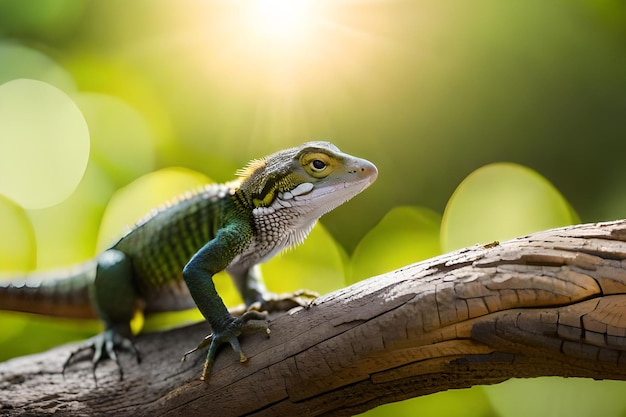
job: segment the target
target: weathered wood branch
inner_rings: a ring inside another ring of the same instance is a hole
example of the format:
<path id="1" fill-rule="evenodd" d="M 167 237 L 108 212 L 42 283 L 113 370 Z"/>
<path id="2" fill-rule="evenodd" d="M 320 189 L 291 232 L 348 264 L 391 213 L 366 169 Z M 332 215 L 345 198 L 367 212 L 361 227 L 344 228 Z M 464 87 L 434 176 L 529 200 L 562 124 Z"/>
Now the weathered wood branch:
<path id="1" fill-rule="evenodd" d="M 121 355 L 126 374 L 122 382 L 110 360 L 97 370 L 99 385 L 94 388 L 89 361 L 74 365 L 64 378 L 60 373 L 61 365 L 75 344 L 0 364 L 0 413 L 10 415 L 32 414 L 189 416 L 210 414 L 224 416 L 279 416 L 352 415 L 383 403 L 423 395 L 452 388 L 495 383 L 511 378 L 551 375 L 626 380 L 626 220 L 550 230 L 499 244 L 472 247 L 387 273 L 319 298 L 309 309 L 299 309 L 271 318 L 272 337 L 266 340 L 261 334 L 246 336 L 242 345 L 251 360 L 242 365 L 227 348 L 219 354 L 210 383 L 199 382 L 200 365 L 191 361 L 180 364 L 181 353 L 193 346 L 209 331 L 205 324 L 139 336 L 138 345 L 145 359 L 139 366 L 126 355 Z"/>

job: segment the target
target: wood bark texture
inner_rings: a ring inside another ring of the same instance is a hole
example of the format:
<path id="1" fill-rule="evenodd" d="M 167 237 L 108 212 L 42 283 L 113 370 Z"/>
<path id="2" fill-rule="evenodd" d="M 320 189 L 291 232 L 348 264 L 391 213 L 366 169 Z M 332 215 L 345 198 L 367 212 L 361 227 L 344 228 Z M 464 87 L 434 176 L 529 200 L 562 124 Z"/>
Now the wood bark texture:
<path id="1" fill-rule="evenodd" d="M 229 347 L 220 351 L 209 383 L 198 381 L 204 354 L 199 352 L 181 364 L 181 354 L 196 345 L 210 330 L 205 323 L 163 332 L 140 335 L 136 340 L 144 359 L 139 365 L 127 354 L 120 354 L 125 373 L 121 382 L 113 361 L 106 361 L 97 368 L 98 386 L 94 385 L 88 356 L 61 375 L 61 366 L 76 344 L 62 346 L 43 353 L 14 359 L 0 364 L 0 415 L 61 415 L 176 416 L 216 415 L 223 416 L 347 416 L 386 403 L 454 388 L 501 382 L 512 377 L 569 376 L 626 380 L 626 220 L 607 223 L 589 224 L 550 230 L 505 242 L 477 245 L 374 277 L 319 298 L 309 307 L 271 316 L 271 338 L 257 333 L 242 337 L 242 347 L 250 359 L 242 365 Z"/>

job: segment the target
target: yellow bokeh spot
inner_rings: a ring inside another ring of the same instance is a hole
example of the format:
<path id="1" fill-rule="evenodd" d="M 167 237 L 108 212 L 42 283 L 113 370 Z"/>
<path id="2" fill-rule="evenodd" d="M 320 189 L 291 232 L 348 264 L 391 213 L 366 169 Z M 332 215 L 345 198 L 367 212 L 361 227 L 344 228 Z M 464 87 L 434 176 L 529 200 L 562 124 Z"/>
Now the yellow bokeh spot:
<path id="1" fill-rule="evenodd" d="M 61 202 L 75 190 L 83 175 L 88 161 L 90 144 L 88 127 L 80 111 L 74 103 L 65 93 L 53 86 L 44 82 L 30 79 L 16 79 L 0 85 L 0 192 L 26 208 L 44 208 Z"/>
<path id="2" fill-rule="evenodd" d="M 10 200 L 0 195 L 0 240 L 0 271 L 26 271 L 34 268 L 36 261 L 36 245 L 34 229 L 25 211 L 19 206 Z"/>
<path id="3" fill-rule="evenodd" d="M 433 211 L 422 207 L 399 206 L 394 208 L 384 216 L 380 222 L 364 236 L 357 246 L 351 258 L 350 273 L 347 283 L 351 283 L 380 274 L 392 271 L 403 266 L 436 256 L 440 254 L 439 235 L 441 216 Z"/>
<path id="4" fill-rule="evenodd" d="M 541 377 L 529 379 L 511 379 L 502 383 L 482 387 L 493 409 L 490 415 L 512 417 L 520 417 L 545 415 L 556 416 L 581 417 L 588 416 L 619 417 L 624 416 L 624 381 L 600 381 L 584 378 Z M 519 401 L 520 398 L 532 398 L 532 401 Z"/>
<path id="5" fill-rule="evenodd" d="M 548 180 L 532 169 L 513 163 L 494 163 L 478 169 L 469 175 L 457 188 L 450 199 L 444 212 L 441 231 L 442 250 L 446 252 L 468 246 L 506 240 L 542 230 L 574 224 L 580 220 L 564 197 Z"/>

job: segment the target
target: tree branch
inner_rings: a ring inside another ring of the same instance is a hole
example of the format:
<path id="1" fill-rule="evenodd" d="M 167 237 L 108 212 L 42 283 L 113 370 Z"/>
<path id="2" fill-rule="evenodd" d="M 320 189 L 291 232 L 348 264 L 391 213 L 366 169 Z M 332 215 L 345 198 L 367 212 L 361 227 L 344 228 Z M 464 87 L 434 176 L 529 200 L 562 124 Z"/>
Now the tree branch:
<path id="1" fill-rule="evenodd" d="M 241 365 L 230 348 L 219 353 L 210 383 L 199 382 L 201 366 L 193 360 L 180 364 L 181 354 L 198 343 L 210 329 L 204 323 L 170 331 L 138 336 L 138 345 L 145 359 L 139 366 L 127 355 L 121 355 L 126 377 L 121 382 L 111 360 L 98 367 L 98 388 L 94 387 L 89 360 L 73 365 L 64 379 L 59 370 L 75 344 L 0 364 L 0 412 L 10 415 L 35 414 L 188 416 L 205 415 L 208 409 L 216 415 L 235 416 L 351 415 L 381 404 L 453 388 L 495 383 L 514 377 L 530 377 L 550 375 L 626 380 L 626 220 L 608 223 L 581 225 L 547 231 L 503 243 L 467 248 L 366 280 L 317 299 L 311 307 L 271 317 L 272 336 L 268 339 L 258 333 L 244 337 L 242 346 L 251 360 Z"/>

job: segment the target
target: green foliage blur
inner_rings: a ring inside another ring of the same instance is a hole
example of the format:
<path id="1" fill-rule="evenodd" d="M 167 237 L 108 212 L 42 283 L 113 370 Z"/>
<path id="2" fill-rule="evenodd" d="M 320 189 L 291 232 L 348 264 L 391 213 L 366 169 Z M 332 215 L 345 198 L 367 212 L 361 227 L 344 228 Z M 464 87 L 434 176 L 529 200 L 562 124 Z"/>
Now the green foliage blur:
<path id="1" fill-rule="evenodd" d="M 378 181 L 363 194 L 329 214 L 301 247 L 273 260 L 263 269 L 270 289 L 283 292 L 305 287 L 325 293 L 356 281 L 463 246 L 504 239 L 549 227 L 626 217 L 626 165 L 622 161 L 626 151 L 626 7 L 619 0 L 359 0 L 186 0 L 172 1 L 0 0 L 0 272 L 5 273 L 66 267 L 93 256 L 154 205 L 207 181 L 226 181 L 249 160 L 309 140 L 331 140 L 344 151 L 372 160 L 380 170 Z M 584 416 L 601 409 L 604 416 L 625 415 L 626 402 L 619 397 L 623 383 L 541 378 L 442 393 L 377 408 L 367 415 Z M 0 361 L 92 335 L 100 325 L 1 312 Z M 227 277 L 216 278 L 219 291 L 231 306 L 240 302 Z M 160 318 L 145 328 L 158 328 L 172 319 Z M 197 313 L 176 320 L 199 320 Z"/>

